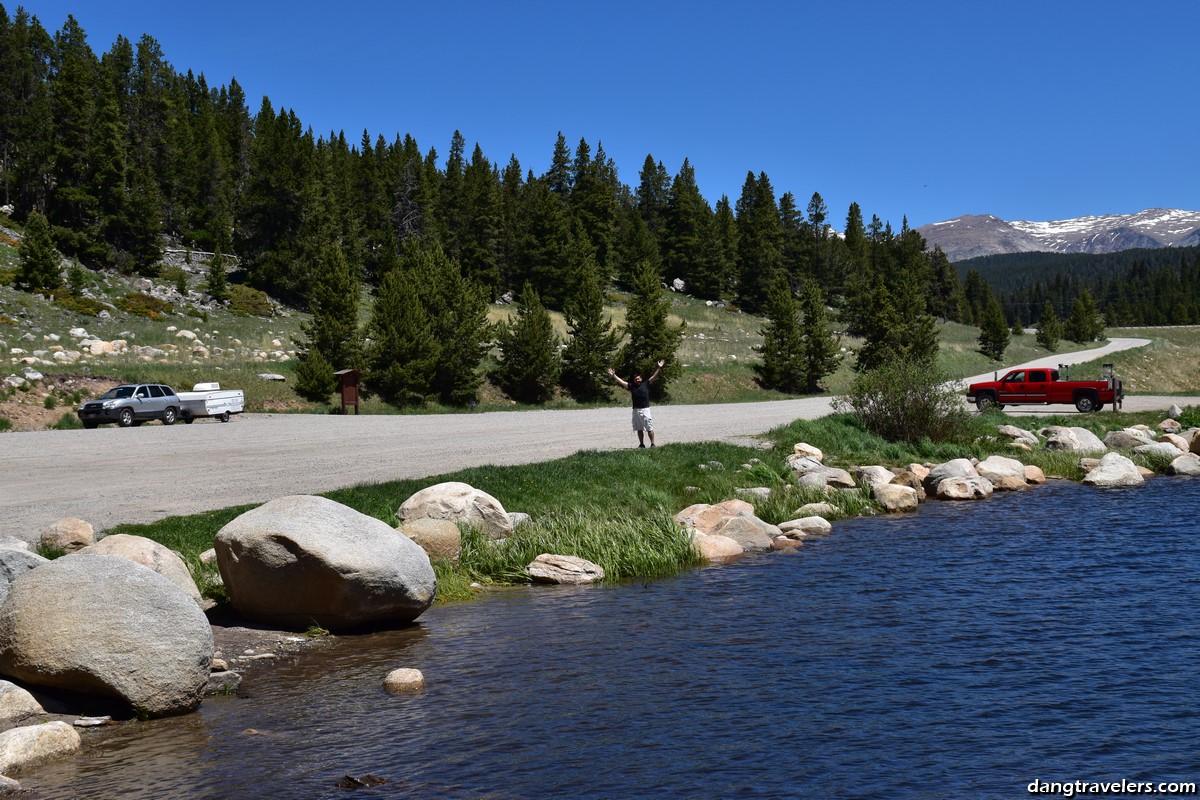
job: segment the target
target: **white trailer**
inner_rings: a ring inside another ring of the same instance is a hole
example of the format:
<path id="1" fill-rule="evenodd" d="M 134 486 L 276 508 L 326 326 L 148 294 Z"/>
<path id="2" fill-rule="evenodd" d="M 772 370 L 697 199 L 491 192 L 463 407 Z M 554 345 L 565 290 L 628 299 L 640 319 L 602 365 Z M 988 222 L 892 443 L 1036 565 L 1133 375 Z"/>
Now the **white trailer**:
<path id="1" fill-rule="evenodd" d="M 243 413 L 244 409 L 244 394 L 242 390 L 221 389 L 218 382 L 197 383 L 190 392 L 179 392 L 178 397 L 181 404 L 180 416 L 183 422 L 190 424 L 198 417 L 216 417 L 222 422 L 228 422 L 233 414 Z"/>

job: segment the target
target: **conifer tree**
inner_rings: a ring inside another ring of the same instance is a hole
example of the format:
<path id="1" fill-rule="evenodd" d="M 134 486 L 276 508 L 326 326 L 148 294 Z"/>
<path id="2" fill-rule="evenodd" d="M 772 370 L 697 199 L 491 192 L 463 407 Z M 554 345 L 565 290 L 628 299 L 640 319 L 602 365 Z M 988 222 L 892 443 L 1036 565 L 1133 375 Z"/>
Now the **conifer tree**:
<path id="1" fill-rule="evenodd" d="M 306 350 L 317 350 L 335 370 L 360 367 L 361 346 L 359 337 L 357 311 L 360 284 L 355 270 L 349 263 L 337 244 L 329 244 L 325 246 L 315 273 L 310 297 L 311 319 L 301 327 L 307 338 Z"/>
<path id="2" fill-rule="evenodd" d="M 652 396 L 660 400 L 668 396 L 670 383 L 682 373 L 676 354 L 687 323 L 681 322 L 676 328 L 669 324 L 670 299 L 663 290 L 659 276 L 650 263 L 640 264 L 635 276 L 627 308 L 625 329 L 628 339 L 620 351 L 618 372 L 623 375 L 650 374 L 659 360 L 666 362 L 659 372 L 659 378 L 651 386 Z"/>
<path id="3" fill-rule="evenodd" d="M 415 277 L 420 293 L 414 301 L 425 309 L 428 316 L 430 329 L 439 346 L 431 387 L 440 402 L 457 406 L 466 406 L 476 401 L 483 378 L 479 366 L 491 345 L 496 330 L 487 320 L 489 292 L 482 284 L 465 276 L 459 263 L 448 257 L 437 243 L 414 241 L 408 244 L 402 254 L 402 263 Z"/>
<path id="4" fill-rule="evenodd" d="M 802 336 L 803 350 L 804 392 L 813 393 L 821 391 L 820 381 L 835 371 L 841 362 L 841 355 L 838 338 L 833 334 L 826 315 L 824 299 L 816 282 L 810 280 L 801 292 L 800 309 L 803 320 Z"/>
<path id="5" fill-rule="evenodd" d="M 1103 337 L 1104 331 L 1098 310 L 1090 293 L 1085 289 L 1074 302 L 1072 313 L 1064 323 L 1063 328 L 1063 337 L 1077 343 L 1089 343 Z"/>
<path id="6" fill-rule="evenodd" d="M 998 362 L 1003 359 L 1003 355 L 1010 342 L 1011 332 L 1005 319 L 998 300 L 992 293 L 987 300 L 981 324 L 981 330 L 978 340 L 980 352 L 992 360 Z"/>
<path id="7" fill-rule="evenodd" d="M 534 288 L 527 282 L 524 286 L 518 303 L 517 317 L 501 328 L 498 337 L 500 349 L 499 365 L 493 374 L 494 382 L 511 398 L 523 403 L 542 404 L 552 398 L 560 375 L 561 361 L 558 346 L 560 342 L 554 331 L 551 319 Z"/>
<path id="8" fill-rule="evenodd" d="M 783 229 L 773 188 L 765 172 L 756 177 L 752 173 L 748 173 L 736 210 L 738 235 L 738 300 L 746 308 L 752 310 L 761 308 L 775 274 L 783 269 Z"/>
<path id="9" fill-rule="evenodd" d="M 317 403 L 325 403 L 337 387 L 337 379 L 332 365 L 327 361 L 319 350 L 311 347 L 300 359 L 296 372 L 296 393 L 309 401 Z"/>
<path id="10" fill-rule="evenodd" d="M 579 402 L 592 402 L 610 399 L 611 382 L 607 375 L 618 347 L 619 337 L 608 318 L 603 313 L 604 296 L 598 268 L 589 256 L 579 270 L 574 290 L 564 305 L 564 313 L 569 339 L 562 355 L 561 385 Z"/>
<path id="11" fill-rule="evenodd" d="M 433 334 L 427 312 L 412 300 L 419 295 L 419 289 L 408 270 L 394 269 L 385 276 L 379 288 L 367 332 L 370 343 L 365 360 L 366 372 L 364 381 L 368 389 L 376 393 L 387 402 L 399 406 L 421 405 L 429 398 L 440 347 Z"/>
<path id="12" fill-rule="evenodd" d="M 712 287 L 705 286 L 701 267 L 704 255 L 704 244 L 711 212 L 696 183 L 694 169 L 686 158 L 670 189 L 666 218 L 667 222 L 664 256 L 664 268 L 669 279 L 683 279 L 691 291 L 696 291 L 695 278 L 701 276 L 701 285 L 707 290 Z M 717 296 L 709 293 L 701 296 L 713 297 Z"/>
<path id="13" fill-rule="evenodd" d="M 760 331 L 764 343 L 756 349 L 762 354 L 762 363 L 755 365 L 759 383 L 765 388 L 774 389 L 788 393 L 798 393 L 808 386 L 805 366 L 804 339 L 800 323 L 797 304 L 786 276 L 780 273 L 773 279 L 767 295 L 765 309 L 767 322 Z"/>
<path id="14" fill-rule="evenodd" d="M 1051 352 L 1056 352 L 1062 333 L 1062 324 L 1056 314 L 1052 303 L 1045 301 L 1037 327 L 1036 341 L 1038 345 Z"/>
<path id="15" fill-rule="evenodd" d="M 17 287 L 28 291 L 53 290 L 61 287 L 60 258 L 54 246 L 47 218 L 38 212 L 32 212 L 26 222 L 24 238 L 19 251 L 19 267 L 16 278 Z"/>
<path id="16" fill-rule="evenodd" d="M 225 260 L 219 244 L 212 255 L 206 275 L 206 291 L 216 302 L 224 302 L 228 297 L 228 281 L 225 269 Z"/>

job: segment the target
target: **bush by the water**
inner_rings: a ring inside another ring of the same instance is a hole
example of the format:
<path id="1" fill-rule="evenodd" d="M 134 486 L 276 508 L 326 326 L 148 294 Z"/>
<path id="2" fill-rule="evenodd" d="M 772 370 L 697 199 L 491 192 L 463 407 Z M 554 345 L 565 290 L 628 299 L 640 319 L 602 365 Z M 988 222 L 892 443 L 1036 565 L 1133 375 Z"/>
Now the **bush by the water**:
<path id="1" fill-rule="evenodd" d="M 946 374 L 926 360 L 898 360 L 858 375 L 846 396 L 835 401 L 839 410 L 849 411 L 859 418 L 868 431 L 890 441 L 917 443 L 925 439 L 935 442 L 963 440 L 970 436 L 970 417 L 963 403 L 959 388 L 952 383 Z"/>

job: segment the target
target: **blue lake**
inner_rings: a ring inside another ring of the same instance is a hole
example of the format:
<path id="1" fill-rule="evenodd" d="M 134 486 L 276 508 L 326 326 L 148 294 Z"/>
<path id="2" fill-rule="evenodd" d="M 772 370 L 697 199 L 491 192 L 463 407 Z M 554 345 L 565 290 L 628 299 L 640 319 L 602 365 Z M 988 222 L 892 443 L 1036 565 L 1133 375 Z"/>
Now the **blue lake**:
<path id="1" fill-rule="evenodd" d="M 832 535 L 789 554 L 766 554 L 660 581 L 587 589 L 514 589 L 472 604 L 434 608 L 412 629 L 339 639 L 247 677 L 242 698 L 212 698 L 190 717 L 122 726 L 119 733 L 86 741 L 84 754 L 20 777 L 38 798 L 795 798 L 1024 798 L 1030 781 L 1195 781 L 1200 779 L 1200 540 L 1192 516 L 1200 505 L 1200 481 L 1159 477 L 1138 490 L 1098 490 L 1062 482 L 973 504 L 929 503 L 914 515 L 838 522 Z M 389 696 L 380 687 L 387 672 L 400 666 L 421 668 L 429 685 L 421 695 Z M 337 789 L 341 776 L 369 773 L 388 781 L 377 788 Z"/>

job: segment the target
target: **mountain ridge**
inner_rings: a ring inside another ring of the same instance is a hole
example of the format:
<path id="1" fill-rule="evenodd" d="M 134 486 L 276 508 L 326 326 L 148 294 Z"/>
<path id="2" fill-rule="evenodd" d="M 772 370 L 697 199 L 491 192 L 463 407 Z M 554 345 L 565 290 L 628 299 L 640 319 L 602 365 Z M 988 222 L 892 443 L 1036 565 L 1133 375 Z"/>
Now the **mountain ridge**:
<path id="1" fill-rule="evenodd" d="M 1024 220 L 1008 221 L 994 215 L 965 215 L 941 222 L 920 226 L 917 230 L 925 239 L 930 250 L 937 244 L 952 262 L 981 256 L 1029 252 L 1086 253 L 1109 253 L 1138 248 L 1156 248 L 1200 245 L 1200 211 L 1154 208 L 1131 214 L 1107 214 L 1041 222 Z"/>

